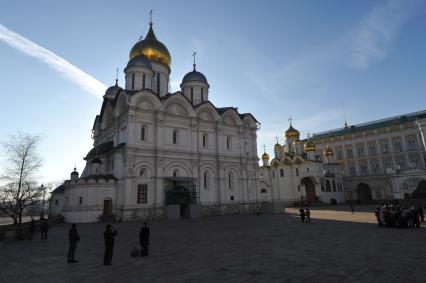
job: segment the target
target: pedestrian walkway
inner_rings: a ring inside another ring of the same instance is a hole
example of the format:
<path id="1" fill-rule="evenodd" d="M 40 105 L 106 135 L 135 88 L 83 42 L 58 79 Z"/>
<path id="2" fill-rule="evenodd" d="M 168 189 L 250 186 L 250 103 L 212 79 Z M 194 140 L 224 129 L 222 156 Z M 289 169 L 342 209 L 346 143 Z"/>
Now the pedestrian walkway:
<path id="1" fill-rule="evenodd" d="M 7 241 L 0 244 L 0 282 L 171 282 L 377 282 L 424 282 L 426 275 L 425 246 L 426 229 L 384 229 L 370 223 L 375 221 L 374 213 L 359 214 L 365 221 L 340 221 L 354 216 L 348 211 L 337 211 L 332 208 L 311 209 L 312 223 L 302 225 L 297 216 L 290 213 L 283 215 L 241 215 L 170 221 L 160 220 L 148 222 L 151 231 L 149 257 L 129 257 L 133 247 L 139 247 L 139 233 L 143 222 L 121 223 L 114 224 L 118 229 L 112 262 L 112 266 L 103 266 L 104 241 L 102 233 L 106 229 L 104 224 L 81 224 L 77 226 L 81 239 L 77 246 L 76 259 L 80 261 L 75 264 L 67 264 L 68 239 L 67 234 L 70 225 L 65 224 L 51 228 L 48 240 L 18 241 Z M 333 217 L 338 219 L 318 219 L 321 213 Z"/>

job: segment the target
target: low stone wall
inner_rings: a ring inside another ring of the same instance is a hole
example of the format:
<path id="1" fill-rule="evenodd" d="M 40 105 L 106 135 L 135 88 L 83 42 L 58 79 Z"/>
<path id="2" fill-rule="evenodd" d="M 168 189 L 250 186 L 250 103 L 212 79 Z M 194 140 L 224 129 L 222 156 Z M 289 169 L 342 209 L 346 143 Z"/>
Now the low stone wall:
<path id="1" fill-rule="evenodd" d="M 16 224 L 4 225 L 0 226 L 0 241 L 3 241 L 10 238 L 17 238 L 18 240 L 22 240 L 26 238 L 28 235 L 29 228 L 30 226 L 30 222 L 25 222 L 20 225 L 20 226 Z M 62 216 L 54 216 L 56 217 L 49 218 L 47 219 L 50 228 L 57 225 L 61 223 L 63 223 L 64 219 Z M 36 230 L 36 231 L 39 230 L 40 224 L 40 220 L 35 220 Z M 20 229 L 20 233 L 19 234 L 18 229 Z"/>

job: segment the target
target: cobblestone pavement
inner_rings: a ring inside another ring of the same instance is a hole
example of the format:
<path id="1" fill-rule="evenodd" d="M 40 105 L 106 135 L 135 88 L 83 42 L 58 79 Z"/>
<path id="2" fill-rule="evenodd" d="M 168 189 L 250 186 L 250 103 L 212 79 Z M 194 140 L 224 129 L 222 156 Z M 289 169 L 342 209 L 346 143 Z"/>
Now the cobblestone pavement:
<path id="1" fill-rule="evenodd" d="M 112 266 L 102 266 L 104 224 L 78 224 L 81 241 L 78 245 L 76 258 L 80 261 L 75 264 L 66 264 L 66 254 L 68 247 L 67 233 L 69 225 L 65 224 L 52 228 L 49 232 L 49 240 L 40 241 L 38 234 L 33 241 L 16 241 L 10 240 L 0 244 L 0 282 L 206 282 L 409 282 L 426 282 L 425 244 L 426 230 L 424 226 L 419 229 L 401 229 L 381 228 L 374 224 L 374 213 L 351 213 L 338 208 L 311 208 L 312 223 L 302 225 L 297 217 L 290 213 L 297 211 L 289 209 L 287 215 L 250 215 L 228 216 L 176 221 L 158 220 L 150 222 L 151 234 L 150 256 L 145 258 L 131 258 L 130 253 L 133 247 L 138 245 L 138 234 L 142 222 L 117 223 L 118 232 Z"/>

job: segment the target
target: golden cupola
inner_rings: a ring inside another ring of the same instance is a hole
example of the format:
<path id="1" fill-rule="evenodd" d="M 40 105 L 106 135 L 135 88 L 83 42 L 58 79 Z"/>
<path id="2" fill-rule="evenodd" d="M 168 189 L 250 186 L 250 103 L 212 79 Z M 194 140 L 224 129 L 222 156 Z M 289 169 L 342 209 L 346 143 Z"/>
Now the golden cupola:
<path id="1" fill-rule="evenodd" d="M 265 151 L 262 156 L 262 160 L 264 161 L 268 161 L 269 160 L 269 156 Z"/>
<path id="2" fill-rule="evenodd" d="M 168 50 L 164 44 L 157 40 L 152 27 L 152 22 L 150 22 L 150 27 L 145 39 L 141 40 L 134 45 L 130 52 L 129 60 L 131 60 L 138 56 L 142 55 L 151 61 L 163 64 L 170 68 L 171 64 L 171 58 L 170 54 Z"/>
<path id="3" fill-rule="evenodd" d="M 300 135 L 300 133 L 297 129 L 293 128 L 291 123 L 290 122 L 290 127 L 288 129 L 285 133 L 285 138 L 294 138 L 299 139 Z"/>
<path id="4" fill-rule="evenodd" d="M 274 146 L 274 151 L 280 151 L 282 148 L 282 146 L 277 142 Z"/>
<path id="5" fill-rule="evenodd" d="M 333 150 L 329 147 L 327 147 L 324 152 L 324 155 L 327 156 L 333 156 L 334 154 Z"/>
<path id="6" fill-rule="evenodd" d="M 304 151 L 307 152 L 315 152 L 315 144 L 309 139 L 308 138 L 304 145 Z"/>

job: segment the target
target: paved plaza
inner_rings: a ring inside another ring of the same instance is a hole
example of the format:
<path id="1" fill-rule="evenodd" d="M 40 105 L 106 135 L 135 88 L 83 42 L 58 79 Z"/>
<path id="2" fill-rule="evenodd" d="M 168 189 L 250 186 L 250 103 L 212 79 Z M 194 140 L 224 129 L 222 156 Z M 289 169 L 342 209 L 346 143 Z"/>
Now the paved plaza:
<path id="1" fill-rule="evenodd" d="M 374 215 L 365 207 L 355 208 L 366 212 L 350 213 L 347 207 L 311 208 L 313 223 L 302 225 L 294 214 L 297 210 L 287 209 L 286 215 L 239 215 L 175 221 L 159 220 L 149 222 L 151 234 L 150 256 L 145 258 L 130 258 L 132 247 L 138 246 L 138 238 L 141 222 L 117 223 L 118 232 L 112 266 L 102 266 L 104 224 L 78 224 L 81 239 L 77 249 L 78 264 L 66 264 L 68 223 L 57 226 L 49 230 L 49 240 L 39 241 L 39 234 L 34 241 L 17 241 L 9 240 L 0 244 L 0 282 L 209 282 L 416 282 L 426 282 L 425 225 L 418 229 L 403 229 L 381 228 L 376 225 Z"/>

